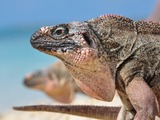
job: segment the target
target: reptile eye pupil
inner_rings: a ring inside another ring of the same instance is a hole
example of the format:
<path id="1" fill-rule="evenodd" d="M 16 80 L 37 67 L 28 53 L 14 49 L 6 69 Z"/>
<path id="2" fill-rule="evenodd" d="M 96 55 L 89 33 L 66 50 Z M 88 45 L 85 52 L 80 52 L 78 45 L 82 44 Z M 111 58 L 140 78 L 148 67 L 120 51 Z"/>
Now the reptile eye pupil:
<path id="1" fill-rule="evenodd" d="M 58 35 L 62 34 L 64 31 L 62 30 L 57 30 L 56 33 Z"/>

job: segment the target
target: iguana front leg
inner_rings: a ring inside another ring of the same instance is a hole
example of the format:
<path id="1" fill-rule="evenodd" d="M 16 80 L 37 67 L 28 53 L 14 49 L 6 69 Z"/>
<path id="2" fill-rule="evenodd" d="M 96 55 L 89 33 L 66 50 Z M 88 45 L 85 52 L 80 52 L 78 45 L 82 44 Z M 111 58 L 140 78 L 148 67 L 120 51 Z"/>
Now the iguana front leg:
<path id="1" fill-rule="evenodd" d="M 143 79 L 144 78 L 139 77 L 135 77 L 131 82 L 129 82 L 128 86 L 126 88 L 126 92 L 129 98 L 129 99 L 133 106 L 136 111 L 136 116 L 135 114 L 134 120 L 155 120 L 155 116 L 157 115 L 158 111 L 158 104 L 157 99 L 154 93 L 153 92 Z"/>

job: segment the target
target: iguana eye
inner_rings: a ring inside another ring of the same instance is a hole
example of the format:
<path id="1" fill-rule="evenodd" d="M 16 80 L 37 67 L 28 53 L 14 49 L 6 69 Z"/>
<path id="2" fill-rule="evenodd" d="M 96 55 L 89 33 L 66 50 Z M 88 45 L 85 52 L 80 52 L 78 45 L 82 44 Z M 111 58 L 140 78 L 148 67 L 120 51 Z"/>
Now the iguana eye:
<path id="1" fill-rule="evenodd" d="M 59 26 L 61 27 L 57 27 L 54 31 L 53 29 L 52 36 L 55 37 L 61 37 L 67 34 L 68 32 L 68 28 L 64 26 Z"/>

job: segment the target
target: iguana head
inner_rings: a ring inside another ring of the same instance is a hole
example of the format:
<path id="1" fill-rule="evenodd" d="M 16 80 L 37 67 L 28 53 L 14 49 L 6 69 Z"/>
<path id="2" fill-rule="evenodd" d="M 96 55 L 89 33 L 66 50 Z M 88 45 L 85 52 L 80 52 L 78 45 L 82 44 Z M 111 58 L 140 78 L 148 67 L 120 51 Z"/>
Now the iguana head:
<path id="1" fill-rule="evenodd" d="M 108 66 L 102 53 L 99 52 L 103 52 L 102 46 L 99 41 L 97 34 L 92 28 L 89 23 L 85 22 L 79 23 L 81 22 L 70 22 L 72 23 L 58 25 L 49 27 L 43 27 L 35 33 L 33 35 L 30 40 L 33 47 L 45 53 L 50 55 L 55 56 L 62 60 L 63 62 L 69 70 L 81 89 L 87 94 L 97 99 L 109 101 L 111 101 L 113 98 L 115 90 L 115 87 L 113 78 L 112 73 Z"/>
<path id="2" fill-rule="evenodd" d="M 59 58 L 64 61 L 66 61 L 69 63 L 76 64 L 80 64 L 91 61 L 92 60 L 96 57 L 97 57 L 97 51 L 95 41 L 94 42 L 95 37 L 93 33 L 92 34 L 89 32 L 94 32 L 88 28 L 90 27 L 85 23 L 76 22 L 72 22 L 68 24 L 62 24 L 51 27 L 43 27 L 35 33 L 33 35 L 30 40 L 33 47 L 48 54 L 53 55 Z"/>
<path id="3" fill-rule="evenodd" d="M 25 86 L 32 88 L 39 89 L 40 88 L 41 90 L 41 86 L 44 86 L 49 76 L 46 74 L 47 73 L 42 70 L 39 70 L 35 72 L 31 74 L 31 73 L 26 75 L 24 78 L 24 81 L 23 82 Z"/>

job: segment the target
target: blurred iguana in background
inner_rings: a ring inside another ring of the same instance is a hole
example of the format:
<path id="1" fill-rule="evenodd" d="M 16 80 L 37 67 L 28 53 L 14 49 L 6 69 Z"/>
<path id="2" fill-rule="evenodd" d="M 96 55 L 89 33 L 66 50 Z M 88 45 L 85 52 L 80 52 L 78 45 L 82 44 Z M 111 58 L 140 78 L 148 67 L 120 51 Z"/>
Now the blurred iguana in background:
<path id="1" fill-rule="evenodd" d="M 57 61 L 59 62 L 56 62 L 45 69 L 38 70 L 30 74 L 27 74 L 24 79 L 24 85 L 30 88 L 39 90 L 45 93 L 51 98 L 56 100 L 59 102 L 66 103 L 70 103 L 72 102 L 74 98 L 76 93 L 79 92 L 83 93 L 82 91 L 75 82 L 73 78 L 67 70 L 64 65 L 61 61 Z"/>

